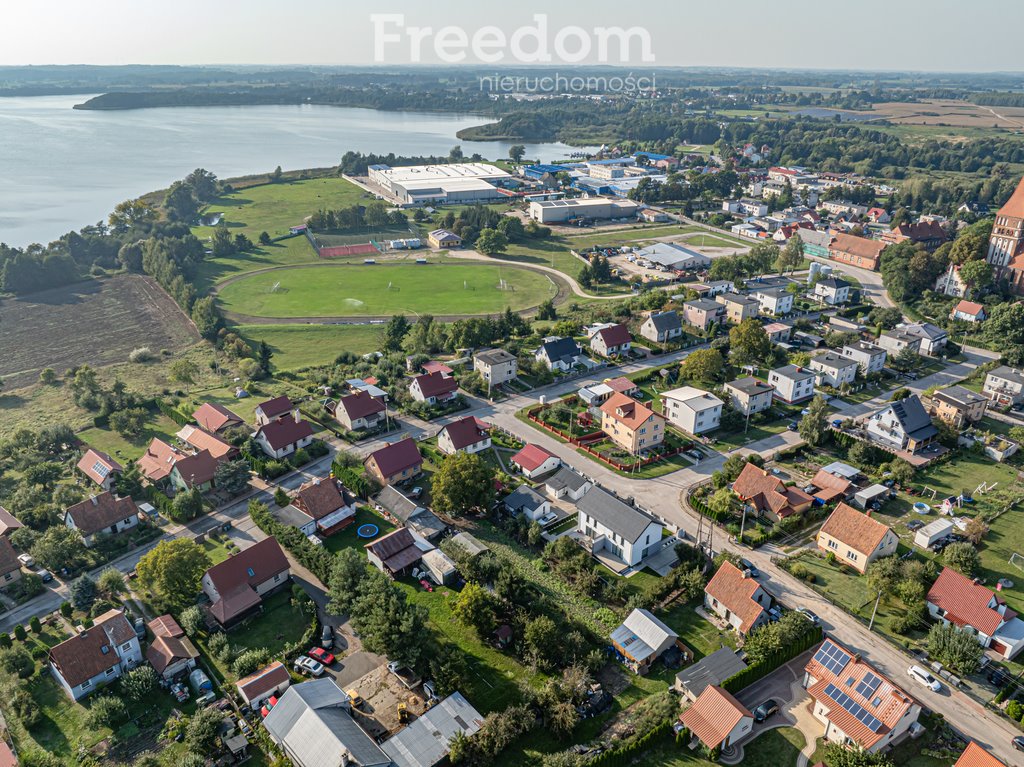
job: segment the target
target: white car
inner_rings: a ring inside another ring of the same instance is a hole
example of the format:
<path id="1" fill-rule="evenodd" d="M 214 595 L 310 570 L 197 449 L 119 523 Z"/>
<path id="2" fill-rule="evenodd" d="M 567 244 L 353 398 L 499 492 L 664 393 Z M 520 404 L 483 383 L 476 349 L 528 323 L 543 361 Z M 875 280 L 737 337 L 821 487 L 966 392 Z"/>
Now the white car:
<path id="1" fill-rule="evenodd" d="M 324 672 L 324 666 L 317 661 L 307 656 L 301 656 L 294 662 L 294 667 L 297 672 L 309 675 L 313 677 L 320 677 Z"/>
<path id="2" fill-rule="evenodd" d="M 18 561 L 24 566 L 28 568 L 32 568 L 35 564 L 34 558 L 29 554 L 22 554 L 18 556 Z"/>
<path id="3" fill-rule="evenodd" d="M 908 670 L 909 675 L 921 684 L 936 692 L 941 691 L 942 685 L 938 680 L 922 667 L 913 664 Z"/>

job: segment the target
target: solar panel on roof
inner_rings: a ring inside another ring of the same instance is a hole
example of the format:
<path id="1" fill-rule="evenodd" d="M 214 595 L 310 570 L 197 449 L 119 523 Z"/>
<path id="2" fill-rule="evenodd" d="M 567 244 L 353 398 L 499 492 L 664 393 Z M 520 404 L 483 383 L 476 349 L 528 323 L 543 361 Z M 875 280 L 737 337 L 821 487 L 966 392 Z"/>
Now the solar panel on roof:
<path id="1" fill-rule="evenodd" d="M 859 721 L 870 729 L 874 733 L 878 733 L 883 727 L 882 722 L 865 710 L 862 706 L 840 690 L 834 684 L 828 684 L 824 691 L 825 695 L 832 699 L 845 710 L 855 717 Z"/>
<path id="2" fill-rule="evenodd" d="M 844 650 L 830 641 L 826 641 L 817 652 L 814 657 L 814 660 L 821 664 L 825 669 L 836 675 L 840 674 L 849 662 L 850 658 L 849 654 Z"/>
<path id="3" fill-rule="evenodd" d="M 97 461 L 94 465 L 93 470 L 101 477 L 105 479 L 109 472 L 109 470 L 107 466 L 101 462 Z"/>
<path id="4" fill-rule="evenodd" d="M 869 671 L 857 686 L 856 692 L 866 699 L 870 699 L 874 694 L 881 683 L 881 679 Z"/>

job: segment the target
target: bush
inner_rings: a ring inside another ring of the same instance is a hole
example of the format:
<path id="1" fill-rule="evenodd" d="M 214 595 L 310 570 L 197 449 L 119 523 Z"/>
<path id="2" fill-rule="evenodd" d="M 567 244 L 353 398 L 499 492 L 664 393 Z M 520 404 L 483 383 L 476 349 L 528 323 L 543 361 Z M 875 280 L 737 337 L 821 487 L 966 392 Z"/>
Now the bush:
<path id="1" fill-rule="evenodd" d="M 73 608 L 72 604 L 68 601 L 63 601 L 60 606 L 60 611 L 61 615 L 65 618 L 70 618 L 73 612 Z"/>
<path id="2" fill-rule="evenodd" d="M 27 633 L 23 625 L 18 624 L 14 628 L 14 634 L 16 639 L 20 641 L 24 641 L 27 637 Z"/>
<path id="3" fill-rule="evenodd" d="M 30 620 L 30 628 L 33 633 L 39 634 L 41 630 L 41 624 L 40 620 L 37 616 L 33 616 Z"/>
<path id="4" fill-rule="evenodd" d="M 0 649 L 9 649 L 12 645 L 12 641 L 10 635 L 6 632 L 2 632 L 4 633 L 0 633 Z"/>
<path id="5" fill-rule="evenodd" d="M 130 363 L 145 363 L 154 360 L 154 355 L 149 347 L 140 347 L 131 351 L 128 358 Z"/>
<path id="6" fill-rule="evenodd" d="M 188 637 L 193 637 L 204 627 L 205 623 L 201 610 L 198 606 L 193 605 L 182 611 L 179 616 L 179 624 Z"/>
<path id="7" fill-rule="evenodd" d="M 128 707 L 121 699 L 106 695 L 94 699 L 85 720 L 86 726 L 93 730 L 97 730 L 105 728 L 115 729 L 119 725 L 128 719 Z"/>
<path id="8" fill-rule="evenodd" d="M 919 617 L 911 612 L 902 612 L 892 618 L 890 623 L 890 627 L 893 632 L 902 635 L 906 635 L 919 624 Z"/>
<path id="9" fill-rule="evenodd" d="M 232 665 L 232 673 L 241 678 L 251 674 L 269 663 L 271 655 L 269 650 L 265 648 L 254 648 L 242 652 L 234 661 Z"/>
<path id="10" fill-rule="evenodd" d="M 123 696 L 136 703 L 141 702 L 156 689 L 159 680 L 156 671 L 150 665 L 143 665 L 130 670 L 121 677 L 120 686 Z"/>
<path id="11" fill-rule="evenodd" d="M 233 651 L 230 645 L 227 635 L 222 632 L 218 632 L 210 637 L 208 641 L 208 648 L 211 654 L 220 662 L 226 664 L 232 660 Z"/>
<path id="12" fill-rule="evenodd" d="M 1019 722 L 1024 716 L 1024 704 L 1022 704 L 1016 700 L 1011 700 L 1006 707 L 1006 714 L 1012 719 Z"/>
<path id="13" fill-rule="evenodd" d="M 17 676 L 22 679 L 30 677 L 34 672 L 35 668 L 35 664 L 28 650 L 23 647 L 19 647 L 6 650 L 0 652 L 0 667 L 6 672 Z"/>
<path id="14" fill-rule="evenodd" d="M 27 690 L 21 689 L 17 689 L 14 693 L 10 701 L 10 708 L 18 719 L 26 729 L 30 729 L 39 723 L 41 716 L 41 712 L 39 707 L 35 700 Z"/>

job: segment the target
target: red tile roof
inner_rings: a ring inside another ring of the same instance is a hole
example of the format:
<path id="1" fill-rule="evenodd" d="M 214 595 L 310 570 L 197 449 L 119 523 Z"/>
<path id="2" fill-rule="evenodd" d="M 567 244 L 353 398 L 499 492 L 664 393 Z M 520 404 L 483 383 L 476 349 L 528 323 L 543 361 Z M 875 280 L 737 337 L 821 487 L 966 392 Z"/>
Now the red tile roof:
<path id="1" fill-rule="evenodd" d="M 1007 201 L 998 211 L 997 216 L 1004 216 L 1014 218 L 1024 218 L 1024 179 L 1023 177 L 1011 196 Z"/>
<path id="2" fill-rule="evenodd" d="M 343 410 L 351 422 L 385 411 L 386 407 L 383 401 L 374 397 L 365 390 L 360 391 L 340 398 L 337 405 L 336 410 Z"/>
<path id="3" fill-rule="evenodd" d="M 422 393 L 424 397 L 435 397 L 454 392 L 458 389 L 458 384 L 457 380 L 440 372 L 432 372 L 414 377 L 414 382 Z"/>
<path id="4" fill-rule="evenodd" d="M 301 440 L 312 436 L 314 432 L 310 423 L 304 420 L 296 420 L 291 417 L 285 417 L 262 426 L 257 430 L 257 435 L 262 434 L 272 449 L 279 450 L 289 445 L 295 444 Z"/>
<path id="5" fill-rule="evenodd" d="M 222 623 L 228 622 L 262 600 L 254 589 L 279 574 L 289 572 L 289 562 L 274 536 L 261 541 L 207 570 L 203 577 L 211 582 L 219 597 L 212 605 L 211 612 Z"/>
<path id="6" fill-rule="evenodd" d="M 66 511 L 66 517 L 70 517 L 76 527 L 83 536 L 88 536 L 99 532 L 123 520 L 133 517 L 138 514 L 138 510 L 134 502 L 130 497 L 118 498 L 109 492 L 104 492 L 97 495 L 93 495 L 81 502 L 68 507 Z"/>
<path id="7" fill-rule="evenodd" d="M 680 717 L 680 721 L 709 748 L 714 748 L 720 745 L 744 717 L 752 718 L 752 714 L 733 696 L 719 686 L 709 685 Z"/>
<path id="8" fill-rule="evenodd" d="M 248 703 L 263 697 L 267 692 L 277 689 L 283 685 L 288 686 L 291 678 L 287 667 L 279 661 L 274 661 L 273 663 L 236 682 L 236 686 L 243 699 Z"/>
<path id="9" fill-rule="evenodd" d="M 838 232 L 835 236 L 829 250 L 834 250 L 865 258 L 877 259 L 888 243 Z"/>
<path id="10" fill-rule="evenodd" d="M 85 453 L 78 463 L 76 467 L 97 484 L 102 485 L 108 478 L 109 474 L 116 472 L 123 472 L 123 467 L 115 460 L 106 453 L 90 448 Z"/>
<path id="11" fill-rule="evenodd" d="M 849 480 L 826 471 L 823 469 L 819 469 L 810 484 L 817 488 L 817 492 L 814 493 L 814 497 L 826 502 L 834 499 L 838 497 L 845 497 L 852 483 Z"/>
<path id="12" fill-rule="evenodd" d="M 959 758 L 953 767 L 1008 767 L 1004 763 L 994 756 L 989 753 L 982 747 L 972 740 Z"/>
<path id="13" fill-rule="evenodd" d="M 204 429 L 215 434 L 223 429 L 242 424 L 243 420 L 229 409 L 217 403 L 208 402 L 201 405 L 192 415 L 197 424 Z"/>
<path id="14" fill-rule="evenodd" d="M 75 687 L 115 666 L 119 665 L 120 659 L 115 649 L 120 645 L 136 638 L 134 630 L 122 611 L 111 610 L 96 618 L 94 626 L 50 648 L 49 659 L 70 687 Z"/>
<path id="15" fill-rule="evenodd" d="M 459 450 L 486 439 L 488 434 L 487 430 L 481 427 L 481 422 L 472 416 L 467 416 L 444 426 L 441 431 L 446 433 L 455 449 Z"/>
<path id="16" fill-rule="evenodd" d="M 610 327 L 602 329 L 597 333 L 602 339 L 607 349 L 608 347 L 619 346 L 626 343 L 630 343 L 632 339 L 627 327 L 623 324 L 617 324 Z"/>
<path id="17" fill-rule="evenodd" d="M 439 361 L 426 361 L 421 366 L 421 370 L 425 373 L 430 373 L 439 372 L 448 375 L 450 375 L 453 371 L 451 367 Z"/>
<path id="18" fill-rule="evenodd" d="M 984 312 L 984 307 L 982 304 L 965 300 L 961 300 L 955 307 L 954 311 L 957 312 L 974 316 L 977 316 Z"/>
<path id="19" fill-rule="evenodd" d="M 705 592 L 723 605 L 731 612 L 741 618 L 740 633 L 747 633 L 765 610 L 753 597 L 759 586 L 758 582 L 752 578 L 744 576 L 743 572 L 729 561 L 724 561 L 706 587 Z"/>
<path id="20" fill-rule="evenodd" d="M 207 450 L 213 457 L 218 459 L 238 452 L 233 445 L 214 435 L 199 428 L 187 424 L 175 435 L 197 451 Z"/>
<path id="21" fill-rule="evenodd" d="M 398 572 L 422 558 L 422 553 L 416 545 L 415 539 L 409 529 L 404 527 L 400 527 L 392 532 L 364 545 L 365 549 L 380 559 L 387 570 L 393 573 Z"/>
<path id="22" fill-rule="evenodd" d="M 784 482 L 767 471 L 747 462 L 734 484 L 732 490 L 741 500 L 750 502 L 760 510 L 769 508 L 777 517 L 784 518 L 796 513 L 798 506 L 810 504 L 814 499 L 796 487 L 787 487 Z"/>
<path id="23" fill-rule="evenodd" d="M 1006 617 L 988 605 L 1000 602 L 993 592 L 956 571 L 947 567 L 943 569 L 928 593 L 927 601 L 945 611 L 945 618 L 959 626 L 970 626 L 991 637 L 1003 621 L 1015 616 L 1014 612 L 1007 610 Z"/>
<path id="24" fill-rule="evenodd" d="M 184 457 L 183 453 L 160 439 L 154 437 L 143 456 L 136 460 L 142 474 L 151 481 L 158 482 L 166 478 L 170 473 L 176 461 Z"/>
<path id="25" fill-rule="evenodd" d="M 4 507 L 0 506 L 0 535 L 5 535 L 17 529 L 24 527 L 24 524 L 22 523 L 8 511 Z"/>
<path id="26" fill-rule="evenodd" d="M 261 411 L 266 418 L 273 419 L 287 414 L 295 407 L 289 397 L 285 395 L 280 396 L 261 403 L 257 406 L 257 410 Z"/>
<path id="27" fill-rule="evenodd" d="M 155 636 L 174 637 L 179 637 L 184 636 L 184 631 L 173 617 L 169 614 L 165 614 L 150 621 L 147 626 Z"/>
<path id="28" fill-rule="evenodd" d="M 527 444 L 511 458 L 512 463 L 518 465 L 525 471 L 530 472 L 534 471 L 555 455 L 543 448 L 534 444 Z"/>
<path id="29" fill-rule="evenodd" d="M 840 503 L 825 522 L 820 531 L 843 543 L 855 551 L 867 556 L 874 552 L 891 528 L 844 503 Z"/>
<path id="30" fill-rule="evenodd" d="M 159 674 L 163 674 L 166 669 L 173 664 L 188 659 L 195 659 L 199 658 L 199 652 L 188 638 L 184 636 L 177 637 L 173 636 L 156 636 L 147 648 L 145 655 L 146 659 Z"/>
<path id="31" fill-rule="evenodd" d="M 639 388 L 637 384 L 625 377 L 620 376 L 612 379 L 608 379 L 603 383 L 614 391 L 620 393 L 627 393 Z"/>
<path id="32" fill-rule="evenodd" d="M 636 430 L 650 418 L 657 414 L 645 405 L 622 393 L 615 393 L 601 405 L 600 410 L 630 430 Z"/>
<path id="33" fill-rule="evenodd" d="M 372 460 L 376 465 L 382 477 L 389 477 L 398 474 L 402 471 L 422 464 L 423 460 L 415 441 L 410 436 L 399 441 L 385 446 L 368 456 L 367 461 Z"/>
<path id="34" fill-rule="evenodd" d="M 208 450 L 203 450 L 193 455 L 184 455 L 175 462 L 173 468 L 181 478 L 182 482 L 189 487 L 200 486 L 213 481 L 216 470 L 220 462 L 212 456 Z"/>

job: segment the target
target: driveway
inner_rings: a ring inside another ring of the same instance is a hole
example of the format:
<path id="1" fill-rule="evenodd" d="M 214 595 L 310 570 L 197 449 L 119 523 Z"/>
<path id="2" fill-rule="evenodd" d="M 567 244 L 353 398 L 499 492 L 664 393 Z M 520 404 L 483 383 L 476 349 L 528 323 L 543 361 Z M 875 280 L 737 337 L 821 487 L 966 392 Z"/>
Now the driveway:
<path id="1" fill-rule="evenodd" d="M 329 675 L 333 677 L 336 683 L 341 689 L 345 689 L 353 683 L 386 663 L 387 658 L 362 650 L 348 655 L 336 662 L 335 666 L 327 670 Z"/>

